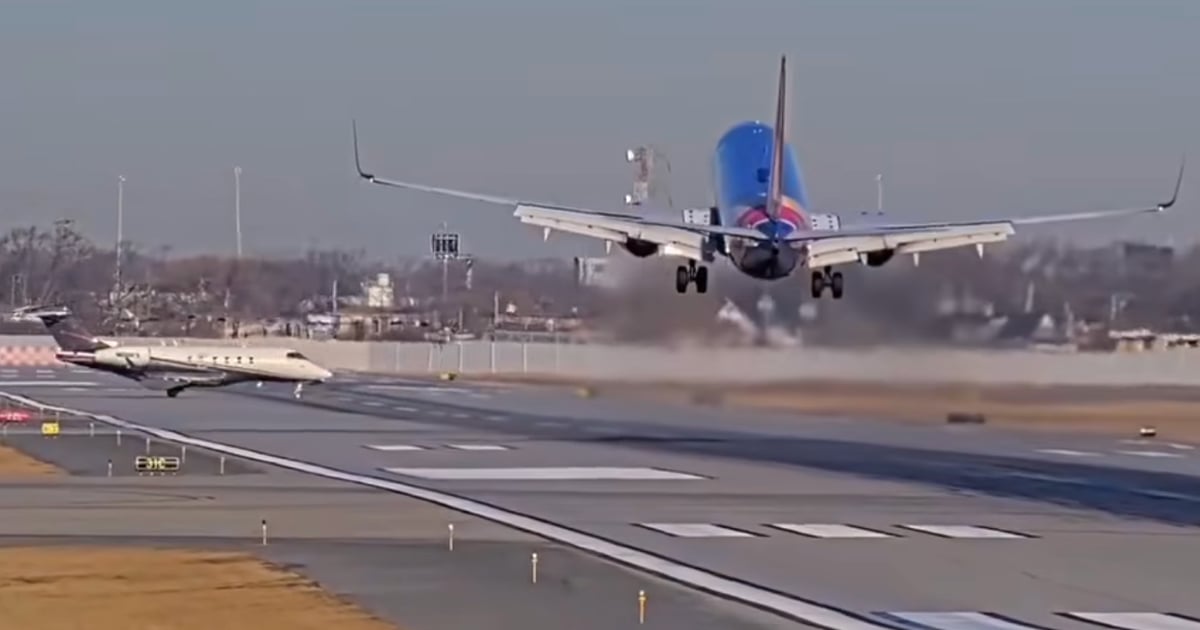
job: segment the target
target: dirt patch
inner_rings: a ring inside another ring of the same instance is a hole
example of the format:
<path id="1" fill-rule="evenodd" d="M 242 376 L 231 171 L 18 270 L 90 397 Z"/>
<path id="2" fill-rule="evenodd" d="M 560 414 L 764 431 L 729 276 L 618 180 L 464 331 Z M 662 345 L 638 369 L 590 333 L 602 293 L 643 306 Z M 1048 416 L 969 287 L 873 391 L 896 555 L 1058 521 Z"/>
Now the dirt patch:
<path id="1" fill-rule="evenodd" d="M 151 628 L 166 630 L 212 630 L 216 628 L 243 628 L 295 630 L 336 628 L 350 630 L 396 630 L 392 626 L 322 591 L 317 585 L 297 574 L 275 569 L 248 554 L 170 549 L 65 547 L 0 547 L 0 627 L 13 628 L 116 630 Z"/>
<path id="2" fill-rule="evenodd" d="M 55 476 L 65 474 L 62 469 L 24 454 L 8 446 L 0 445 L 0 478 L 25 477 L 34 477 Z"/>

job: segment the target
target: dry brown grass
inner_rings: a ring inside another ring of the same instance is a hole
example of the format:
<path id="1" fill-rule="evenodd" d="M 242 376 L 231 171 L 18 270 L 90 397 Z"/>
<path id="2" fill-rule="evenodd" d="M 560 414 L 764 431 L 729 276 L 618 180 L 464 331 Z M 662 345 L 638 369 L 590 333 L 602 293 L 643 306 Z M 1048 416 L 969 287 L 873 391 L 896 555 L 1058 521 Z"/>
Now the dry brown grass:
<path id="1" fill-rule="evenodd" d="M 217 629 L 294 630 L 337 628 L 341 630 L 396 630 L 391 626 L 328 594 L 303 577 L 271 567 L 244 553 L 138 548 L 24 547 L 0 549 L 0 628 L 37 628 L 41 630 L 213 630 Z"/>
<path id="2" fill-rule="evenodd" d="M 0 445 L 0 478 L 25 477 L 39 477 L 60 475 L 64 472 L 59 468 L 31 457 L 5 445 Z"/>
<path id="3" fill-rule="evenodd" d="M 589 383 L 548 375 L 489 376 L 482 380 L 505 384 L 562 385 L 589 388 L 603 394 L 691 404 L 703 399 L 730 407 L 761 408 L 812 414 L 856 416 L 914 422 L 944 422 L 947 413 L 954 411 L 984 413 L 989 423 L 1031 429 L 1129 434 L 1146 425 L 1155 426 L 1162 435 L 1178 439 L 1200 439 L 1200 391 L 1181 388 L 1041 386 L 1025 385 L 901 384 L 834 382 L 799 382 L 718 386 L 701 389 L 678 383 Z"/>

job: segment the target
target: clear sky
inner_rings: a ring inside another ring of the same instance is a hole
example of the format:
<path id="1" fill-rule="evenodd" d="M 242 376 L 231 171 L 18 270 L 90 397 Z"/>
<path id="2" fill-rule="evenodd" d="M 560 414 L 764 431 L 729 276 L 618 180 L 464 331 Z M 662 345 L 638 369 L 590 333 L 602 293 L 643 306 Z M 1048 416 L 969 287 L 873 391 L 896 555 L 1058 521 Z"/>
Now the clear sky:
<path id="1" fill-rule="evenodd" d="M 73 217 L 93 238 L 110 242 L 115 236 L 117 174 L 125 175 L 126 238 L 185 252 L 233 249 L 233 165 L 241 165 L 244 244 L 248 252 L 295 253 L 311 245 L 362 248 L 381 258 L 426 254 L 431 231 L 446 220 L 479 256 L 595 255 L 603 247 L 580 237 L 554 236 L 544 245 L 539 230 L 518 223 L 506 208 L 360 184 L 353 172 L 349 120 L 357 117 L 367 165 L 376 174 L 500 194 L 619 210 L 633 177 L 623 151 L 638 142 L 664 147 L 672 166 L 670 185 L 676 204 L 708 204 L 711 145 L 728 125 L 747 118 L 771 119 L 778 56 L 787 53 L 792 76 L 791 128 L 816 211 L 851 211 L 875 207 L 875 173 L 885 174 L 885 204 L 895 219 L 949 218 L 1105 208 L 1155 202 L 1168 194 L 1181 152 L 1192 155 L 1191 183 L 1173 216 L 1095 223 L 1053 232 L 1095 242 L 1121 236 L 1190 245 L 1200 230 L 1200 105 L 1200 2 L 1065 0 L 826 1 L 800 0 L 209 0 L 183 3 L 158 0 L 6 0 L 0 10 L 0 196 L 6 227 Z"/>

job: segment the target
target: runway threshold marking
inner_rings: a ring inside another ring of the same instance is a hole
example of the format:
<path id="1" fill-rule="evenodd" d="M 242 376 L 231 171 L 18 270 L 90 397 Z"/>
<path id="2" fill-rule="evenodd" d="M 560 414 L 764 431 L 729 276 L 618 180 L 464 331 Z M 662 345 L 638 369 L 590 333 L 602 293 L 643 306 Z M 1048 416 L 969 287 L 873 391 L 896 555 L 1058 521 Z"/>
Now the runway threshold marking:
<path id="1" fill-rule="evenodd" d="M 1144 612 L 1102 612 L 1098 613 L 1080 612 L 1062 612 L 1062 616 L 1122 630 L 1200 630 L 1200 620 L 1195 619 L 1172 613 Z"/>
<path id="2" fill-rule="evenodd" d="M 759 536 L 753 533 L 745 531 L 710 523 L 637 523 L 638 526 L 675 537 L 688 538 L 754 538 Z"/>
<path id="3" fill-rule="evenodd" d="M 899 527 L 946 538 L 971 539 L 1024 539 L 1031 538 L 1031 536 L 988 527 L 969 525 L 904 524 Z"/>
<path id="4" fill-rule="evenodd" d="M 878 617 L 900 628 L 919 630 L 1026 630 L 1040 627 L 1021 623 L 984 612 L 968 611 L 970 612 L 889 612 L 877 613 Z"/>
<path id="5" fill-rule="evenodd" d="M 511 448 L 507 446 L 494 444 L 486 444 L 458 443 L 456 444 L 446 444 L 446 447 L 454 450 L 471 451 L 504 451 L 511 450 Z"/>
<path id="6" fill-rule="evenodd" d="M 897 536 L 887 533 L 844 524 L 820 524 L 812 523 L 808 524 L 774 523 L 768 525 L 769 527 L 812 538 L 853 538 L 857 539 L 866 538 L 896 538 Z"/>

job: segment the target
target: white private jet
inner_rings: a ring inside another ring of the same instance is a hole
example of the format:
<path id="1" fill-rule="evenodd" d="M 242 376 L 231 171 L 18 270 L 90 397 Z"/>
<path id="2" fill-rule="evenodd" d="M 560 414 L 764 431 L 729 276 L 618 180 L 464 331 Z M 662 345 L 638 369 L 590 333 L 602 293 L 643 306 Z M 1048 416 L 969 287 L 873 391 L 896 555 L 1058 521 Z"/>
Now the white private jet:
<path id="1" fill-rule="evenodd" d="M 332 377 L 332 372 L 318 365 L 298 352 L 289 348 L 185 345 L 157 345 L 127 346 L 93 336 L 81 328 L 66 308 L 21 308 L 12 319 L 39 319 L 47 328 L 60 348 L 55 357 L 60 361 L 115 374 L 145 384 L 163 382 L 167 396 L 174 398 L 185 389 L 196 387 L 220 387 L 243 382 L 280 382 L 295 383 L 294 396 L 300 398 L 305 383 L 322 383 Z"/>

